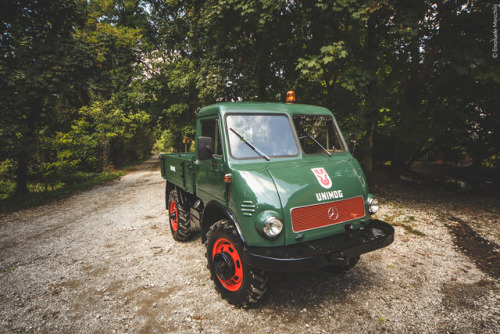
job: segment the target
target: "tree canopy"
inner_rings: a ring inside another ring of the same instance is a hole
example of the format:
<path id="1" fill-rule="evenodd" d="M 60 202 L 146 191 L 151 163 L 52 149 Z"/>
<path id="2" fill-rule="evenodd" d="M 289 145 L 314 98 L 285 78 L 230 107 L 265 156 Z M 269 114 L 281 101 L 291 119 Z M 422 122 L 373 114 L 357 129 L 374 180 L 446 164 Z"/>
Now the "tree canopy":
<path id="1" fill-rule="evenodd" d="M 495 4 L 487 2 L 410 0 L 403 3 L 391 0 L 369 1 L 340 0 L 293 1 L 207 0 L 77 0 L 31 1 L 7 1 L 2 10 L 0 44 L 0 174 L 3 179 L 16 179 L 18 193 L 27 192 L 29 180 L 49 180 L 78 171 L 98 172 L 123 165 L 148 155 L 155 141 L 160 149 L 183 150 L 194 137 L 194 121 L 198 110 L 205 105 L 221 101 L 283 101 L 287 90 L 295 89 L 299 102 L 325 106 L 333 112 L 345 133 L 355 133 L 362 145 L 359 157 L 369 173 L 374 164 L 389 163 L 398 168 L 407 168 L 423 158 L 454 161 L 470 156 L 476 165 L 498 166 L 500 151 L 499 127 L 500 123 L 499 103 L 500 73 L 499 60 L 492 55 Z"/>

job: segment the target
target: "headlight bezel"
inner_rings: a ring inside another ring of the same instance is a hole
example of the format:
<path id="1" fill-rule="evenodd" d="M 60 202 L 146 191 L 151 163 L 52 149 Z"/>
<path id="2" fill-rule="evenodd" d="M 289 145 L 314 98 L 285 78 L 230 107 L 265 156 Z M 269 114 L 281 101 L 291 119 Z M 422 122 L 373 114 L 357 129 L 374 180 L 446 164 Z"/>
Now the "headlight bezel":
<path id="1" fill-rule="evenodd" d="M 262 212 L 256 217 L 255 224 L 256 229 L 261 236 L 270 241 L 275 240 L 280 236 L 283 235 L 284 228 L 285 228 L 283 220 L 277 212 L 273 210 L 267 210 Z"/>
<path id="2" fill-rule="evenodd" d="M 264 222 L 263 231 L 267 238 L 274 239 L 276 238 L 280 235 L 283 230 L 284 225 L 282 221 L 278 217 L 272 216 L 267 218 Z"/>
<path id="3" fill-rule="evenodd" d="M 369 197 L 367 201 L 368 207 L 368 212 L 369 210 L 370 214 L 374 214 L 378 212 L 379 208 L 379 202 L 377 198 L 373 197 Z"/>

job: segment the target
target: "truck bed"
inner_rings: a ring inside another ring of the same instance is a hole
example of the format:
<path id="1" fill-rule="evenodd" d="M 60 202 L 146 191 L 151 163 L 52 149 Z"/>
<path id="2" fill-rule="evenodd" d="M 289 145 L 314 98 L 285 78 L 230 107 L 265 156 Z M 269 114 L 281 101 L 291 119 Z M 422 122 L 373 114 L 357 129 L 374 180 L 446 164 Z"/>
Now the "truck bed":
<path id="1" fill-rule="evenodd" d="M 161 173 L 162 177 L 172 183 L 190 193 L 194 193 L 194 175 L 192 171 L 192 166 L 195 155 L 194 153 L 161 153 L 160 155 Z"/>

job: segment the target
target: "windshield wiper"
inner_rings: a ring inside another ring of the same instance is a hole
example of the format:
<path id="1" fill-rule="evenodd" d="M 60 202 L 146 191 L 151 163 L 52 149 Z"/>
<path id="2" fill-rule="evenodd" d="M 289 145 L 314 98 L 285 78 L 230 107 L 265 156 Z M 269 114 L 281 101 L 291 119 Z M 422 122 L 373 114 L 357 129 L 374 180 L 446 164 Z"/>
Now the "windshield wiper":
<path id="1" fill-rule="evenodd" d="M 309 133 L 305 132 L 303 133 L 310 138 L 319 146 L 329 155 L 327 156 L 331 156 L 331 153 L 324 147 L 312 136 Z"/>
<path id="2" fill-rule="evenodd" d="M 241 135 L 232 128 L 230 128 L 231 131 L 237 135 L 240 139 L 242 141 L 255 151 L 260 157 L 264 158 L 268 161 L 270 160 L 269 156 L 268 156 L 252 144 Z"/>

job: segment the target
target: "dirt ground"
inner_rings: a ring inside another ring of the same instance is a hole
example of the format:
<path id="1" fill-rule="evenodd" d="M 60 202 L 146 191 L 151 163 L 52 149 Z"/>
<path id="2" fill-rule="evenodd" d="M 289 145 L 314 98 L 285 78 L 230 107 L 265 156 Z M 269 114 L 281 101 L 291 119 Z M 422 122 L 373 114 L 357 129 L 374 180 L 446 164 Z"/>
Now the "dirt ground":
<path id="1" fill-rule="evenodd" d="M 339 274 L 317 271 L 291 274 L 271 273 L 267 294 L 260 306 L 247 310 L 238 309 L 226 303 L 216 292 L 206 267 L 205 250 L 198 236 L 186 243 L 178 243 L 171 239 L 164 202 L 164 181 L 160 176 L 158 159 L 151 159 L 117 181 L 76 194 L 50 204 L 0 217 L 0 333 L 125 333 L 373 333 L 377 332 L 452 333 L 500 333 L 499 220 L 500 199 L 461 192 L 420 189 L 394 181 L 391 185 L 379 181 L 374 189 L 381 201 L 381 209 L 377 217 L 392 224 L 396 230 L 395 242 L 388 247 L 362 256 L 360 263 L 349 272 Z"/>

